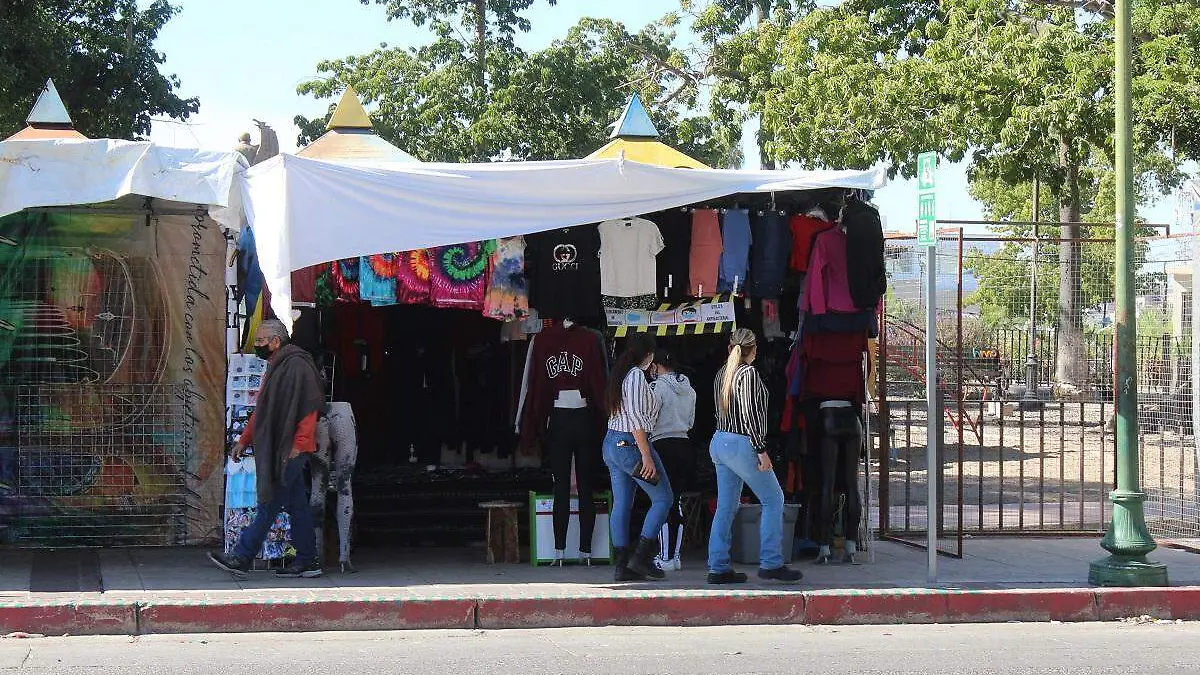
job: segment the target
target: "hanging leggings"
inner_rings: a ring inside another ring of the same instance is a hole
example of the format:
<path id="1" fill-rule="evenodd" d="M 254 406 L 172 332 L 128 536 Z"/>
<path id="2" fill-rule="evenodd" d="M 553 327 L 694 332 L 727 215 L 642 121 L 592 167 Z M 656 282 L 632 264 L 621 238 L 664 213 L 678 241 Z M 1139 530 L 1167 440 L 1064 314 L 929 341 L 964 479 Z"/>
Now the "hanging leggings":
<path id="1" fill-rule="evenodd" d="M 833 516 L 835 509 L 835 495 L 840 488 L 845 496 L 845 508 L 843 514 L 843 532 L 847 540 L 856 541 L 862 513 L 858 484 L 859 453 L 862 440 L 862 430 L 858 406 L 837 408 L 823 408 L 810 412 L 809 422 L 810 438 L 817 441 L 809 446 L 817 448 L 820 484 L 815 529 L 817 543 L 821 545 L 833 545 Z"/>
<path id="2" fill-rule="evenodd" d="M 696 469 L 697 451 L 688 438 L 662 438 L 653 442 L 653 447 L 659 454 L 665 470 L 671 481 L 674 492 L 674 501 L 669 512 L 666 527 L 668 533 L 660 552 L 662 559 L 669 560 L 678 556 L 677 548 L 680 542 L 678 533 L 683 521 L 680 503 L 681 494 L 691 488 Z"/>
<path id="3" fill-rule="evenodd" d="M 322 547 L 327 489 L 331 486 L 336 495 L 336 519 L 339 537 L 339 563 L 350 563 L 351 539 L 351 526 L 354 508 L 352 483 L 357 457 L 357 444 L 355 418 L 350 404 L 345 402 L 330 403 L 328 414 L 318 422 L 318 445 L 317 460 L 312 465 L 313 486 L 311 500 L 318 545 Z M 333 474 L 330 481 L 330 469 Z"/>
<path id="4" fill-rule="evenodd" d="M 596 467 L 599 453 L 594 412 L 589 408 L 572 409 L 556 408 L 551 411 L 546 439 L 546 446 L 554 479 L 554 498 L 553 517 L 555 550 L 564 550 L 570 521 L 571 467 L 574 459 L 577 493 L 579 497 L 579 548 L 581 553 L 590 553 L 596 516 L 594 497 Z"/>

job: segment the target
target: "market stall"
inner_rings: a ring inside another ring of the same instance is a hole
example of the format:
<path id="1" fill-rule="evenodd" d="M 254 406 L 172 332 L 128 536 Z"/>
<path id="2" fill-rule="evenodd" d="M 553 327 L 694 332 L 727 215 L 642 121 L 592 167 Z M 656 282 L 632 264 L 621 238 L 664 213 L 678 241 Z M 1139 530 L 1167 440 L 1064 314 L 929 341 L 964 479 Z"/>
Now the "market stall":
<path id="1" fill-rule="evenodd" d="M 238 229 L 241 210 L 230 188 L 244 164 L 237 154 L 168 148 L 145 142 L 85 139 L 76 130 L 50 82 L 30 114 L 27 129 L 0 143 L 0 542 L 25 546 L 162 545 L 208 541 L 219 535 L 222 494 L 224 345 L 222 292 L 226 228 Z"/>

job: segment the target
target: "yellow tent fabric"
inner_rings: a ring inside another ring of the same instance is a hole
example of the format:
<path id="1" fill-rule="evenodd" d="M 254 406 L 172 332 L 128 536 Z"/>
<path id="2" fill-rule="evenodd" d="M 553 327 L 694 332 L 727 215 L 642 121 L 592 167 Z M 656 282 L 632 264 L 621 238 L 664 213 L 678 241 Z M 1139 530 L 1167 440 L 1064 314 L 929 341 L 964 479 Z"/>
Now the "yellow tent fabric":
<path id="1" fill-rule="evenodd" d="M 635 137 L 615 138 L 588 156 L 587 159 L 617 159 L 623 152 L 625 158 L 634 161 L 663 167 L 678 168 L 706 169 L 710 167 L 653 138 Z"/>

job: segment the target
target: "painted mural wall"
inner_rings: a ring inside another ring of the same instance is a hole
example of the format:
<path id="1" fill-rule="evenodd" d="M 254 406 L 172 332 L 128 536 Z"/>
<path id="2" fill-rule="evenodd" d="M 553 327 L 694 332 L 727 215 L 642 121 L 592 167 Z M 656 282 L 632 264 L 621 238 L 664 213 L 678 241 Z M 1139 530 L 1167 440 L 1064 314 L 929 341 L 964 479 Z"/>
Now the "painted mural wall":
<path id="1" fill-rule="evenodd" d="M 28 211 L 0 219 L 0 543 L 34 546 L 89 545 L 165 545 L 217 540 L 220 536 L 225 355 L 224 241 L 217 225 L 202 214 L 147 217 L 145 213 L 101 213 L 80 211 Z"/>

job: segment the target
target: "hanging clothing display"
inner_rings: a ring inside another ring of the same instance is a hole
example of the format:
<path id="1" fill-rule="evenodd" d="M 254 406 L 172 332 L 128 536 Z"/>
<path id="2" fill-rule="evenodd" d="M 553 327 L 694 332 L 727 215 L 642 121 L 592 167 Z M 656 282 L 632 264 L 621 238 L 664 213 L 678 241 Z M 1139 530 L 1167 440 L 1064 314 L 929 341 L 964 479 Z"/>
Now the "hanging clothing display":
<path id="1" fill-rule="evenodd" d="M 531 346 L 527 361 L 526 386 L 520 408 L 520 431 L 523 443 L 528 444 L 539 441 L 545 431 L 550 412 L 556 405 L 572 405 L 563 399 L 573 400 L 575 407 L 587 407 L 592 410 L 597 432 L 602 429 L 604 424 L 603 401 L 606 376 L 606 362 L 596 335 L 583 326 L 574 324 L 568 328 L 561 325 L 550 326 L 537 335 Z"/>
<path id="2" fill-rule="evenodd" d="M 690 294 L 693 297 L 716 295 L 719 270 L 723 248 L 718 211 L 710 209 L 700 209 L 693 214 L 691 243 L 689 263 L 690 275 Z"/>
<path id="3" fill-rule="evenodd" d="M 842 211 L 842 224 L 846 232 L 846 260 L 849 291 L 855 306 L 862 309 L 875 308 L 886 293 L 887 283 L 883 232 L 880 215 L 874 207 L 856 199 L 850 199 Z"/>
<path id="4" fill-rule="evenodd" d="M 692 215 L 685 209 L 670 209 L 646 216 L 658 226 L 664 246 L 657 256 L 656 271 L 656 291 L 662 300 L 670 302 L 681 301 L 689 297 L 689 275 L 691 248 Z"/>
<path id="5" fill-rule="evenodd" d="M 846 255 L 847 235 L 841 227 L 832 227 L 817 235 L 811 255 L 804 293 L 801 303 L 801 309 L 809 314 L 842 313 L 854 313 L 859 311 L 850 294 L 847 276 Z"/>
<path id="6" fill-rule="evenodd" d="M 586 225 L 532 234 L 526 237 L 526 276 L 529 281 L 530 305 L 538 310 L 541 316 L 551 319 L 571 318 L 583 321 L 597 321 L 602 315 L 600 301 L 600 237 L 596 227 Z"/>
<path id="7" fill-rule="evenodd" d="M 748 295 L 752 297 L 775 300 L 782 294 L 788 268 L 789 257 L 791 253 L 791 233 L 781 214 L 777 211 L 766 211 L 752 220 L 752 258 L 747 286 Z"/>
<path id="8" fill-rule="evenodd" d="M 293 304 L 315 303 L 317 294 L 317 282 L 320 271 L 319 266 L 310 266 L 300 270 L 292 271 L 291 276 L 292 300 Z"/>
<path id="9" fill-rule="evenodd" d="M 334 297 L 336 301 L 347 302 L 357 302 L 361 301 L 359 280 L 360 268 L 360 262 L 358 258 L 352 258 L 329 263 L 333 288 Z"/>
<path id="10" fill-rule="evenodd" d="M 789 266 L 793 272 L 808 272 L 810 256 L 815 236 L 832 225 L 829 221 L 810 215 L 804 214 L 793 216 L 789 222 L 789 228 L 791 232 L 791 248 Z"/>
<path id="11" fill-rule="evenodd" d="M 476 242 L 435 248 L 430 251 L 431 300 L 434 307 L 465 309 L 482 311 L 487 283 L 488 265 L 495 242 L 490 240 L 486 242 Z"/>
<path id="12" fill-rule="evenodd" d="M 373 306 L 386 306 L 396 304 L 397 300 L 397 273 L 400 262 L 400 255 L 395 253 L 386 253 L 360 257 L 360 273 L 359 278 L 361 300 L 369 302 Z"/>
<path id="13" fill-rule="evenodd" d="M 523 236 L 497 239 L 490 261 L 490 270 L 487 291 L 485 297 L 484 315 L 490 318 L 506 321 L 511 321 L 524 318 L 529 315 L 529 302 L 527 282 L 525 276 L 525 240 Z"/>
<path id="14" fill-rule="evenodd" d="M 431 283 L 429 253 L 423 249 L 399 253 L 400 259 L 396 272 L 396 299 L 399 304 L 428 304 L 431 299 Z"/>
<path id="15" fill-rule="evenodd" d="M 601 294 L 622 299 L 644 296 L 656 296 L 656 257 L 665 246 L 657 224 L 641 218 L 625 218 L 601 222 L 598 228 L 600 240 Z"/>
<path id="16" fill-rule="evenodd" d="M 736 286 L 738 292 L 745 290 L 752 237 L 748 209 L 728 209 L 723 215 L 721 228 L 722 250 L 719 267 L 718 292 L 733 292 Z"/>
<path id="17" fill-rule="evenodd" d="M 863 356 L 867 349 L 867 338 L 864 332 L 854 333 L 805 333 L 802 338 L 802 362 L 801 367 L 803 375 L 802 395 L 807 399 L 835 399 L 862 403 L 865 395 L 864 387 Z"/>

